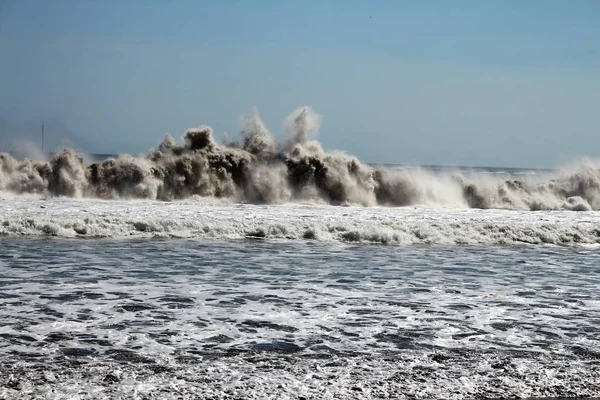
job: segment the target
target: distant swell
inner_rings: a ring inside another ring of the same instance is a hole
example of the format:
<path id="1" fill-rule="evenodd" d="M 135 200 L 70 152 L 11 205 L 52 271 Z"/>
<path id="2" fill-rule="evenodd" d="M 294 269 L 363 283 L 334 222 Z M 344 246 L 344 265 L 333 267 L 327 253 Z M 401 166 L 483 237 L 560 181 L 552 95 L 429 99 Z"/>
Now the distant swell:
<path id="1" fill-rule="evenodd" d="M 256 112 L 244 120 L 241 143 L 216 143 L 210 127 L 204 126 L 186 131 L 181 145 L 168 135 L 159 146 L 143 157 L 122 156 L 86 166 L 82 156 L 68 149 L 54 156 L 50 162 L 27 160 L 19 161 L 5 153 L 0 153 L 0 194 L 58 196 L 78 198 L 121 199 L 181 200 L 199 197 L 223 198 L 235 201 L 263 204 L 316 201 L 337 204 L 400 206 L 428 204 L 465 208 L 535 210 L 559 210 L 587 211 L 600 209 L 600 167 L 592 162 L 583 163 L 573 171 L 559 173 L 542 181 L 502 179 L 489 175 L 464 176 L 460 173 L 434 173 L 416 169 L 394 170 L 371 167 L 341 152 L 325 152 L 319 142 L 312 139 L 319 130 L 321 117 L 308 106 L 294 111 L 286 120 L 287 141 L 277 144 Z"/>

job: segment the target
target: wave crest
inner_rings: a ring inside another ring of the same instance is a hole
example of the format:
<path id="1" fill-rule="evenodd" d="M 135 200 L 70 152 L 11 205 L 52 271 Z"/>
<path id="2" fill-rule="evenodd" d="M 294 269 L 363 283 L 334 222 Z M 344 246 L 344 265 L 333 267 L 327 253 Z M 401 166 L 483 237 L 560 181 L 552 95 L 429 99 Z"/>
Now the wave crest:
<path id="1" fill-rule="evenodd" d="M 600 166 L 592 161 L 583 162 L 577 168 L 558 172 L 543 179 L 505 179 L 489 174 L 467 174 L 459 172 L 431 172 L 420 169 L 391 169 L 372 167 L 342 152 L 326 152 L 314 138 L 320 129 L 322 117 L 309 107 L 300 107 L 284 121 L 288 138 L 283 144 L 277 143 L 256 111 L 242 118 L 242 143 L 217 143 L 210 126 L 202 126 L 186 131 L 181 146 L 169 135 L 143 158 L 125 155 L 86 166 L 83 156 L 69 149 L 55 155 L 50 161 L 18 160 L 6 153 L 0 153 L 0 193 L 109 199 L 133 198 L 159 200 L 180 200 L 195 197 L 213 197 L 255 203 L 281 203 L 293 201 L 315 201 L 336 204 L 360 204 L 366 206 L 402 206 L 425 204 L 467 208 L 494 208 L 532 210 L 560 210 L 587 211 L 600 209 Z"/>

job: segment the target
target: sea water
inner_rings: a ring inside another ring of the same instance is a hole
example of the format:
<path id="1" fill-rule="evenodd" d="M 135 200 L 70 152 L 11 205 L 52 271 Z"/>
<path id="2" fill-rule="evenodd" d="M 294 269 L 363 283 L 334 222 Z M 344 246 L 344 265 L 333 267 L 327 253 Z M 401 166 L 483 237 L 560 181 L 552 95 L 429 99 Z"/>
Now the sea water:
<path id="1" fill-rule="evenodd" d="M 440 207 L 347 207 L 316 204 L 255 205 L 213 201 L 173 202 L 20 198 L 0 201 L 0 382 L 0 398 L 28 399 L 199 398 L 313 399 L 428 398 L 592 397 L 600 395 L 600 216 L 596 212 L 453 209 Z"/>
<path id="2" fill-rule="evenodd" d="M 600 164 L 590 160 L 554 170 L 482 169 L 367 165 L 342 152 L 327 152 L 313 138 L 320 128 L 320 117 L 309 107 L 300 107 L 286 119 L 287 140 L 277 143 L 257 114 L 245 119 L 241 143 L 217 143 L 209 126 L 188 129 L 181 144 L 169 136 L 145 156 L 92 160 L 70 149 L 56 154 L 51 159 L 21 160 L 0 152 L 0 399 L 337 399 L 426 398 L 430 399 L 600 397 Z"/>

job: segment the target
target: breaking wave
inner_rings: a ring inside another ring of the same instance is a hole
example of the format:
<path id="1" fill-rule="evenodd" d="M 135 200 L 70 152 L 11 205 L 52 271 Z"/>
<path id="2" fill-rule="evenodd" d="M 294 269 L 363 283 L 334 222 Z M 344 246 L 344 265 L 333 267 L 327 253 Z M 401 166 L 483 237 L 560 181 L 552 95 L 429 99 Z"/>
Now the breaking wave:
<path id="1" fill-rule="evenodd" d="M 395 245 L 403 246 L 408 245 L 545 245 L 577 248 L 582 247 L 597 248 L 600 243 L 600 214 L 595 212 L 577 213 L 558 211 L 533 213 L 507 210 L 466 210 L 429 207 L 332 207 L 325 205 L 305 205 L 293 204 L 279 205 L 227 204 L 201 202 L 111 201 L 58 199 L 54 201 L 23 199 L 0 202 L 0 236 L 45 236 L 75 238 L 146 238 L 220 240 L 263 240 Z"/>
<path id="2" fill-rule="evenodd" d="M 69 148 L 57 154 L 48 162 L 25 159 L 20 161 L 6 153 L 0 153 L 0 194 L 4 197 L 11 195 L 31 195 L 110 199 L 146 199 L 166 201 L 205 197 L 260 204 L 318 201 L 333 204 L 357 204 L 367 206 L 403 206 L 420 204 L 439 205 L 463 208 L 534 210 L 559 210 L 587 211 L 600 209 L 600 166 L 590 160 L 573 169 L 556 173 L 544 179 L 505 179 L 487 174 L 470 175 L 459 172 L 434 173 L 419 169 L 389 169 L 370 166 L 342 152 L 326 152 L 314 137 L 320 130 L 321 117 L 311 107 L 301 107 L 294 111 L 285 121 L 287 140 L 278 144 L 256 112 L 243 118 L 241 142 L 216 143 L 209 125 L 187 130 L 180 145 L 169 134 L 158 147 L 142 157 L 124 155 L 98 163 L 86 164 L 82 155 Z"/>

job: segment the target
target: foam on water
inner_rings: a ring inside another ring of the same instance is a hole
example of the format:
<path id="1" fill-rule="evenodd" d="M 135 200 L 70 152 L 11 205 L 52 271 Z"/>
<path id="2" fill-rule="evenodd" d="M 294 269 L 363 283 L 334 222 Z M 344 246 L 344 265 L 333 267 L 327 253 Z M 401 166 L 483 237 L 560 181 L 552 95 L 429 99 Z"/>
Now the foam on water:
<path id="1" fill-rule="evenodd" d="M 532 248 L 412 247 L 397 249 L 386 247 L 248 242 L 146 241 L 86 241 L 2 239 L 0 257 L 0 320 L 0 398 L 230 398 L 443 398 L 563 396 L 597 396 L 600 392 L 600 309 L 597 294 L 600 289 L 598 252 Z"/>
<path id="2" fill-rule="evenodd" d="M 169 137 L 143 157 L 124 155 L 88 165 L 78 153 L 68 149 L 47 160 L 17 160 L 5 153 L 0 156 L 0 398 L 147 398 L 250 398 L 297 399 L 442 398 L 585 397 L 600 395 L 600 315 L 599 308 L 600 168 L 593 160 L 555 171 L 453 170 L 371 166 L 341 152 L 326 152 L 315 139 L 322 118 L 309 107 L 301 107 L 286 118 L 286 139 L 278 143 L 256 113 L 243 118 L 242 143 L 217 143 L 207 125 L 186 131 L 182 145 Z"/>
<path id="3" fill-rule="evenodd" d="M 593 212 L 546 211 L 528 212 L 513 210 L 486 210 L 419 207 L 362 207 L 358 206 L 338 207 L 314 204 L 258 205 L 233 203 L 121 201 L 75 200 L 64 199 L 44 200 L 13 200 L 0 201 L 0 234 L 12 235 L 79 237 L 160 237 L 214 239 L 241 239 L 250 237 L 283 240 L 370 243 L 397 245 L 422 244 L 450 245 L 455 244 L 541 244 L 567 246 L 597 246 L 600 242 L 600 214 Z"/>

